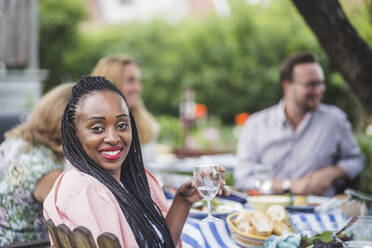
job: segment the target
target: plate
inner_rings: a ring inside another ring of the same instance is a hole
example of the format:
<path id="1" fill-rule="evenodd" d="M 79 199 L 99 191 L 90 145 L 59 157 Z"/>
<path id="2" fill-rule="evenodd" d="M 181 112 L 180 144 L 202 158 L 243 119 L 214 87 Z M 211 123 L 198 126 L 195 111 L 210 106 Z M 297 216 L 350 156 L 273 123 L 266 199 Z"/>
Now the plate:
<path id="1" fill-rule="evenodd" d="M 284 207 L 288 206 L 290 204 L 291 200 L 289 196 L 277 195 L 262 195 L 260 196 L 251 196 L 247 197 L 247 200 L 250 205 L 253 209 L 258 211 L 265 212 L 270 206 L 275 205 L 280 205 Z"/>
<path id="2" fill-rule="evenodd" d="M 245 248 L 262 247 L 265 241 L 268 237 L 253 235 L 249 235 L 240 231 L 233 223 L 235 218 L 236 218 L 239 213 L 235 212 L 228 215 L 226 219 L 227 225 L 228 223 L 228 228 L 235 243 L 239 244 L 240 246 Z"/>
<path id="3" fill-rule="evenodd" d="M 233 212 L 242 210 L 244 206 L 240 203 L 235 201 L 225 199 L 215 198 L 213 199 L 212 200 L 212 213 L 215 217 L 224 219 L 229 214 Z M 204 219 L 208 214 L 207 206 L 207 202 L 203 200 L 203 201 L 199 202 L 192 207 L 189 214 L 189 217 L 200 219 Z M 201 203 L 203 205 L 202 210 L 197 209 L 196 207 L 200 206 Z"/>

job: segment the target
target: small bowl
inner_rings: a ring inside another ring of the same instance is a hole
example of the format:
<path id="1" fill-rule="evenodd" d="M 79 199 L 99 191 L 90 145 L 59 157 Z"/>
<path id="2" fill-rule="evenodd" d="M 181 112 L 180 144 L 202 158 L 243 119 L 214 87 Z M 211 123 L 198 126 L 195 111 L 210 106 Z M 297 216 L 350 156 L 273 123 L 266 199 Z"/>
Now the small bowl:
<path id="1" fill-rule="evenodd" d="M 265 241 L 269 236 L 265 236 L 251 235 L 244 233 L 241 231 L 233 224 L 235 219 L 238 215 L 240 211 L 229 214 L 228 217 L 227 215 L 226 221 L 228 225 L 228 228 L 235 243 L 239 244 L 239 246 L 246 248 L 250 248 L 254 247 L 254 248 L 258 247 L 262 247 Z"/>
<path id="2" fill-rule="evenodd" d="M 275 195 L 263 195 L 261 196 L 251 196 L 247 198 L 247 200 L 251 207 L 255 210 L 265 212 L 270 206 L 275 205 L 281 205 L 284 207 L 290 205 L 291 200 L 289 196 Z"/>
<path id="3" fill-rule="evenodd" d="M 353 243 L 353 247 L 359 245 L 362 241 L 369 242 L 368 245 L 372 247 L 372 216 L 357 216 L 357 221 L 353 224 L 347 227 L 342 233 L 346 235 L 346 237 L 352 237 L 352 239 L 351 243 Z"/>

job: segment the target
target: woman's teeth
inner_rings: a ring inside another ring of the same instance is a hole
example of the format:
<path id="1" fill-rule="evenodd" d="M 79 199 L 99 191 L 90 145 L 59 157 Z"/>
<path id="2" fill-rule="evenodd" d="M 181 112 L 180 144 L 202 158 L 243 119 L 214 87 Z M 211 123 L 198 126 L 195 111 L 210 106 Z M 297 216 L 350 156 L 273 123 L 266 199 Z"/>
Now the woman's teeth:
<path id="1" fill-rule="evenodd" d="M 102 151 L 102 153 L 110 156 L 114 156 L 118 154 L 120 151 L 121 150 L 116 150 L 118 151 Z"/>

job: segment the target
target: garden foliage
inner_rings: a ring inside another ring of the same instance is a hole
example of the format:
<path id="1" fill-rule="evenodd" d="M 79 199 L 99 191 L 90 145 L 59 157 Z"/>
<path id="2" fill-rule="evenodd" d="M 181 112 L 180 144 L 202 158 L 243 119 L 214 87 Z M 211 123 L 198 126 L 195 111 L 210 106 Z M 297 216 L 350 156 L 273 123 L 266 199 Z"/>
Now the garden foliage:
<path id="1" fill-rule="evenodd" d="M 101 26 L 94 28 L 78 25 L 85 15 L 81 0 L 42 0 L 40 4 L 40 58 L 41 68 L 49 70 L 49 77 L 44 86 L 45 91 L 64 81 L 76 81 L 83 75 L 90 74 L 94 66 L 101 57 L 111 53 L 125 53 L 134 57 L 141 64 L 144 88 L 143 95 L 146 107 L 158 118 L 162 128 L 159 139 L 166 140 L 168 136 L 177 148 L 183 143 L 179 123 L 173 118 L 178 116 L 181 92 L 186 87 L 192 87 L 195 91 L 196 102 L 205 104 L 208 109 L 208 116 L 214 116 L 221 120 L 224 125 L 233 125 L 235 114 L 243 112 L 251 113 L 278 102 L 282 96 L 278 79 L 278 69 L 280 61 L 287 55 L 300 50 L 311 51 L 318 56 L 325 72 L 327 88 L 324 102 L 337 105 L 347 112 L 349 119 L 355 127 L 364 127 L 359 124 L 364 112 L 359 102 L 343 79 L 329 63 L 313 34 L 295 8 L 290 0 L 263 1 L 259 4 L 252 5 L 243 0 L 230 0 L 231 16 L 222 18 L 213 15 L 203 18 L 186 19 L 176 23 L 167 23 L 161 19 L 148 22 L 136 21 L 113 26 Z M 351 8 L 346 11 L 352 23 L 367 42 L 372 42 L 371 19 L 371 4 L 364 8 L 355 9 Z M 368 170 L 372 172 L 371 164 L 372 150 L 371 139 L 366 136 L 359 136 L 358 140 L 367 159 Z M 372 176 L 369 172 L 362 175 L 363 191 L 372 192 L 369 181 Z"/>
<path id="2" fill-rule="evenodd" d="M 348 86 L 329 64 L 313 35 L 289 0 L 253 5 L 248 4 L 242 0 L 231 1 L 231 17 L 220 18 L 214 15 L 198 19 L 188 19 L 172 24 L 159 20 L 148 22 L 132 22 L 114 26 L 105 26 L 98 28 L 76 28 L 83 15 L 80 1 L 71 0 L 67 1 L 45 0 L 41 2 L 41 66 L 50 71 L 50 77 L 44 88 L 48 89 L 62 81 L 77 80 L 82 75 L 90 73 L 98 59 L 109 53 L 127 53 L 136 58 L 142 66 L 144 90 L 143 95 L 147 108 L 156 115 L 165 114 L 177 116 L 182 88 L 192 86 L 196 92 L 196 101 L 203 103 L 208 107 L 209 115 L 217 116 L 225 123 L 233 123 L 235 115 L 240 112 L 251 113 L 278 102 L 281 96 L 280 86 L 278 80 L 278 67 L 281 60 L 287 55 L 299 50 L 311 51 L 318 55 L 326 73 L 327 87 L 325 102 L 336 104 L 346 111 L 354 124 L 362 111 L 359 103 L 350 91 Z M 356 20 L 360 30 L 368 30 L 369 24 L 360 18 Z"/>

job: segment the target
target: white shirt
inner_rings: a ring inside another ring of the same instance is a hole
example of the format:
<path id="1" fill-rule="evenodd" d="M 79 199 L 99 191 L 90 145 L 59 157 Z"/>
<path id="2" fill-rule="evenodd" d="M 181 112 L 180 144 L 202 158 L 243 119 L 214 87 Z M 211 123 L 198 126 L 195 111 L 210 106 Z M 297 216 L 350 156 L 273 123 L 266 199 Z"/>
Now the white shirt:
<path id="1" fill-rule="evenodd" d="M 344 112 L 335 106 L 321 104 L 314 111 L 307 113 L 295 132 L 287 119 L 284 110 L 284 100 L 277 105 L 275 105 L 253 114 L 247 121 L 244 126 L 238 143 L 237 154 L 238 162 L 234 171 L 235 187 L 239 189 L 245 189 L 253 187 L 253 169 L 258 166 L 269 165 L 273 167 L 273 174 L 275 179 L 297 179 L 315 170 L 323 168 L 331 165 L 337 165 L 344 170 L 347 176 L 352 179 L 361 172 L 364 166 L 364 158 L 354 137 L 349 123 Z M 332 195 L 336 192 L 333 185 L 324 195 Z"/>

